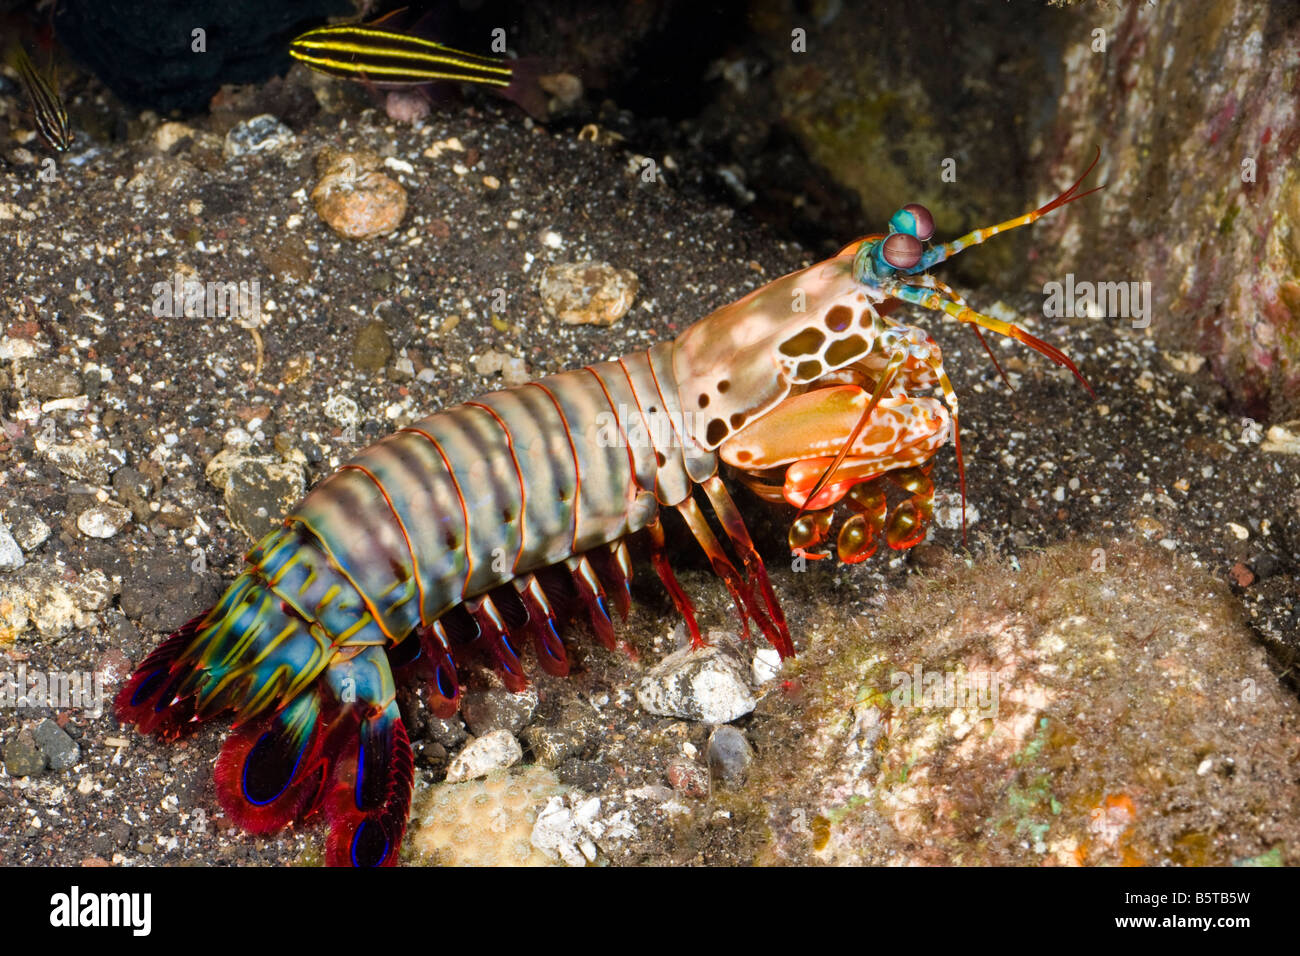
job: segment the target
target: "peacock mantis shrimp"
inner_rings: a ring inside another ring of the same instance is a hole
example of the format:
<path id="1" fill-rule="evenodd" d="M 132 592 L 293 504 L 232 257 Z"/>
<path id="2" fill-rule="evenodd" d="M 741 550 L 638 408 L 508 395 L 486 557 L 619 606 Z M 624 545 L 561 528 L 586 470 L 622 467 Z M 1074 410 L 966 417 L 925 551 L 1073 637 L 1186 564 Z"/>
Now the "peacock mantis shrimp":
<path id="1" fill-rule="evenodd" d="M 571 666 L 558 626 L 580 610 L 603 645 L 616 647 L 609 605 L 627 615 L 631 566 L 626 538 L 644 532 L 652 562 L 697 647 L 703 644 L 694 609 L 670 568 L 661 516 L 671 509 L 682 517 L 734 599 L 747 637 L 751 620 L 783 657 L 795 653 L 789 628 L 756 548 L 719 474 L 723 462 L 760 497 L 798 507 L 789 540 L 796 553 L 816 557 L 840 502 L 851 512 L 834 541 L 837 556 L 850 563 L 870 557 L 881 541 L 902 550 L 922 540 L 932 511 L 931 461 L 952 436 L 965 500 L 956 396 L 933 338 L 891 316 L 906 303 L 1017 339 L 1084 379 L 1069 357 L 1016 326 L 979 313 L 928 271 L 951 256 L 1096 191 L 1078 192 L 1085 175 L 1052 201 L 1017 218 L 932 246 L 933 219 L 923 205 L 907 204 L 890 217 L 888 233 L 859 238 L 830 259 L 781 277 L 643 352 L 561 373 L 440 411 L 374 443 L 323 481 L 247 555 L 247 566 L 215 606 L 174 633 L 143 662 L 116 699 L 120 719 L 170 739 L 224 713 L 235 722 L 215 769 L 219 798 L 231 817 L 251 832 L 269 832 L 322 811 L 330 822 L 326 859 L 332 864 L 372 865 L 394 863 L 405 828 L 414 774 L 411 751 L 396 699 L 399 673 L 426 679 L 429 704 L 442 717 L 458 710 L 461 672 L 471 654 L 487 659 L 512 691 L 528 683 L 519 655 L 528 641 L 544 671 L 563 676 Z M 693 494 L 701 487 L 744 574 L 728 554 Z M 890 512 L 888 487 L 900 487 L 909 497 Z M 612 414 L 618 440 L 608 440 Z"/>

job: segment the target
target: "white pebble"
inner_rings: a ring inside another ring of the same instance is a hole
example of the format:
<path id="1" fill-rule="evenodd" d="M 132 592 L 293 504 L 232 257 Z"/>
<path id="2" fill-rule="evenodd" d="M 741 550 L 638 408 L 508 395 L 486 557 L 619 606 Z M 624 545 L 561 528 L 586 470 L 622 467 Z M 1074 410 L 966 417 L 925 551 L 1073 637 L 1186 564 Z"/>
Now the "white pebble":
<path id="1" fill-rule="evenodd" d="M 15 570 L 22 567 L 26 562 L 21 549 L 9 530 L 4 524 L 0 522 L 0 570 Z"/>
<path id="2" fill-rule="evenodd" d="M 753 711 L 756 702 L 749 684 L 745 659 L 729 645 L 733 639 L 719 631 L 710 635 L 710 646 L 697 650 L 686 648 L 672 654 L 653 667 L 637 686 L 637 699 L 643 709 L 652 714 L 716 723 L 727 723 Z"/>
<path id="3" fill-rule="evenodd" d="M 775 648 L 766 647 L 758 649 L 755 653 L 753 663 L 753 676 L 756 684 L 761 685 L 775 678 L 780 672 L 782 668 L 782 663 L 779 652 Z"/>
<path id="4" fill-rule="evenodd" d="M 936 525 L 949 530 L 960 530 L 963 526 L 963 516 L 961 494 L 953 492 L 935 495 L 935 507 L 934 512 Z M 981 514 L 979 507 L 967 500 L 965 510 L 965 524 L 968 528 L 980 522 Z"/>
<path id="5" fill-rule="evenodd" d="M 113 537 L 130 521 L 131 511 L 112 502 L 93 506 L 80 514 L 77 520 L 77 527 L 84 534 L 90 537 L 104 539 Z"/>
<path id="6" fill-rule="evenodd" d="M 522 747 L 509 731 L 502 729 L 490 732 L 466 745 L 449 766 L 446 779 L 449 784 L 485 776 L 493 770 L 507 768 L 522 759 Z"/>

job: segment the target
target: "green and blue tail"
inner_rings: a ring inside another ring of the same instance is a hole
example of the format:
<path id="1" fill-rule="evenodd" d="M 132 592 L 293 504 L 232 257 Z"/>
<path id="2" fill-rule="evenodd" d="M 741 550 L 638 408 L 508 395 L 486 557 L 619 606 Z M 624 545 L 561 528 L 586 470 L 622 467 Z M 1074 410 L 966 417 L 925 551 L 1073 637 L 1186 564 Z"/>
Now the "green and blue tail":
<path id="1" fill-rule="evenodd" d="M 218 798 L 233 821 L 251 832 L 268 833 L 323 812 L 330 825 L 326 858 L 330 865 L 388 865 L 395 862 L 406 822 L 413 779 L 412 753 L 395 699 L 395 682 L 384 645 L 332 642 L 320 624 L 309 620 L 275 594 L 254 566 L 239 576 L 215 608 L 176 631 L 140 666 L 116 698 L 118 718 L 167 739 L 184 735 L 203 721 L 225 714 L 234 715 L 235 727 L 216 764 Z"/>

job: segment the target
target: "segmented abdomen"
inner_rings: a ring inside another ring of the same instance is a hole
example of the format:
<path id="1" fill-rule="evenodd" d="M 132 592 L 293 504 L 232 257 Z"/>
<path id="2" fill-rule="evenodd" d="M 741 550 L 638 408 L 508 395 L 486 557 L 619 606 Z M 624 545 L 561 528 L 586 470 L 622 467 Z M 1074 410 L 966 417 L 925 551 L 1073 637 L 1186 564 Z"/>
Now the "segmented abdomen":
<path id="1" fill-rule="evenodd" d="M 642 353 L 489 395 L 424 419 L 370 447 L 323 482 L 247 556 L 249 564 L 213 609 L 183 626 L 149 656 L 117 696 L 117 712 L 123 720 L 168 737 L 183 734 L 201 720 L 232 711 L 238 728 L 224 746 L 216 768 L 217 793 L 230 816 L 253 832 L 269 832 L 323 808 L 332 824 L 325 857 L 332 863 L 373 864 L 394 862 L 409 808 L 413 765 L 387 649 L 431 679 L 426 703 L 436 715 L 449 718 L 458 706 L 457 648 L 472 643 L 487 654 L 510 690 L 526 684 L 511 638 L 529 632 L 544 670 L 565 674 L 569 665 L 542 582 L 531 573 L 563 561 L 601 643 L 615 645 L 597 564 L 622 586 L 616 597 L 626 610 L 627 553 L 619 546 L 594 563 L 581 556 L 652 524 L 660 506 L 683 503 L 696 483 L 715 475 L 717 457 L 696 447 L 683 426 L 668 342 Z M 462 603 L 469 633 L 438 620 Z"/>
<path id="2" fill-rule="evenodd" d="M 394 643 L 459 604 L 513 579 L 638 531 L 654 519 L 659 505 L 674 505 L 689 495 L 692 484 L 716 470 L 716 456 L 701 450 L 684 434 L 670 359 L 670 342 L 643 353 L 559 374 L 517 388 L 496 392 L 421 420 L 371 446 L 324 481 L 247 557 L 260 578 L 307 621 L 317 621 L 338 645 Z"/>

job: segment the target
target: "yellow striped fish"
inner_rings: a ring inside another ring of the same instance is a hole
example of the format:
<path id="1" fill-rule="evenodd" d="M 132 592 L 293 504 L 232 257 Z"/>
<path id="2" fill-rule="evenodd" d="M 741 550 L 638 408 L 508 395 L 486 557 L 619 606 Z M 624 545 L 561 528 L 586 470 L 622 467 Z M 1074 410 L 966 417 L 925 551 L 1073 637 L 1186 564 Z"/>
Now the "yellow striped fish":
<path id="1" fill-rule="evenodd" d="M 36 70 L 22 44 L 16 42 L 10 48 L 6 60 L 17 72 L 31 102 L 38 130 L 47 143 L 56 151 L 65 151 L 71 147 L 73 141 L 68 115 L 62 101 L 53 85 Z"/>
<path id="2" fill-rule="evenodd" d="M 504 89 L 511 85 L 513 73 L 508 61 L 464 52 L 421 37 L 384 28 L 393 14 L 367 24 L 342 24 L 312 29 L 294 39 L 290 46 L 290 55 L 315 70 L 334 76 L 371 82 L 377 85 L 416 85 L 445 80 L 474 83 Z"/>

